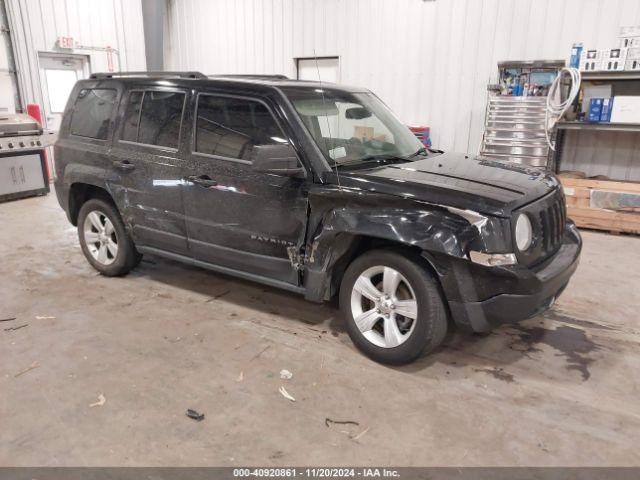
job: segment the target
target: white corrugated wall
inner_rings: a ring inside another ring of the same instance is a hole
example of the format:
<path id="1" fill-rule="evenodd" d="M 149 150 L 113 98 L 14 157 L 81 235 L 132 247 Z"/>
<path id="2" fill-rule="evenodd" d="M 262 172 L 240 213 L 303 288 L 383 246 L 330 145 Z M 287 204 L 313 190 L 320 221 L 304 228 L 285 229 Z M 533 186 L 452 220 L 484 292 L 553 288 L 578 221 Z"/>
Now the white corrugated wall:
<path id="1" fill-rule="evenodd" d="M 205 73 L 282 73 L 295 78 L 295 57 L 340 56 L 341 83 L 365 86 L 374 91 L 389 104 L 405 123 L 431 125 L 434 145 L 447 150 L 476 152 L 482 135 L 487 83 L 497 76 L 497 62 L 503 60 L 566 59 L 573 41 L 582 41 L 586 47 L 604 48 L 617 46 L 617 36 L 620 25 L 640 24 L 640 0 L 242 0 L 169 0 L 165 40 L 165 68 L 169 70 L 199 70 Z"/>
<path id="2" fill-rule="evenodd" d="M 73 37 L 76 42 L 83 46 L 97 48 L 111 47 L 119 51 L 120 70 L 144 70 L 146 65 L 141 5 L 140 0 L 5 0 L 11 23 L 11 36 L 15 51 L 21 94 L 25 103 L 42 103 L 38 62 L 38 52 L 50 52 L 89 55 L 91 72 L 107 71 L 107 56 L 104 51 L 78 48 L 71 51 L 63 51 L 57 48 L 56 43 L 58 37 L 63 36 Z M 114 56 L 115 70 L 118 70 L 118 56 Z"/>

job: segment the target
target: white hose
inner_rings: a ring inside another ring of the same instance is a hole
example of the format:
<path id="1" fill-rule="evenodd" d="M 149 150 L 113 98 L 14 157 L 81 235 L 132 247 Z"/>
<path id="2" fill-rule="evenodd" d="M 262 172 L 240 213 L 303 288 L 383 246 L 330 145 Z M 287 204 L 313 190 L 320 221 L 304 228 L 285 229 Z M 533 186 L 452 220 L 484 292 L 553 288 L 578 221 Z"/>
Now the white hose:
<path id="1" fill-rule="evenodd" d="M 570 67 L 566 67 L 560 70 L 556 78 L 550 87 L 547 98 L 545 120 L 545 132 L 546 140 L 551 150 L 555 151 L 555 146 L 551 141 L 550 136 L 550 132 L 554 127 L 556 122 L 560 120 L 573 103 L 575 99 L 579 95 L 581 80 L 581 75 L 578 69 Z M 564 74 L 569 74 L 571 81 L 571 87 L 568 95 L 566 99 L 562 102 L 562 93 L 560 87 Z"/>

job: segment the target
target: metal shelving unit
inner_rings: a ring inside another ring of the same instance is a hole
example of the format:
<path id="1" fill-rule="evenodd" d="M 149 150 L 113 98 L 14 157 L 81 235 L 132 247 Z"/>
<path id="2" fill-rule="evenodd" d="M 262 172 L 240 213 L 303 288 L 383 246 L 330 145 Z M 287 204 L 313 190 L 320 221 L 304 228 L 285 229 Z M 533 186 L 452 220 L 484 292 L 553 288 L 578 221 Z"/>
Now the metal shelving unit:
<path id="1" fill-rule="evenodd" d="M 556 151 L 552 154 L 552 158 L 549 166 L 553 171 L 558 172 L 565 143 L 566 132 L 570 130 L 581 130 L 623 132 L 640 132 L 640 123 L 626 124 L 628 123 L 593 123 L 582 121 L 561 121 L 556 124 L 557 129 L 556 140 Z M 636 82 L 638 93 L 640 96 L 640 72 L 636 71 L 596 71 L 592 72 L 581 72 L 582 76 L 582 82 L 606 82 L 614 84 L 614 97 L 616 94 L 616 90 L 615 86 L 621 84 L 625 86 L 625 93 L 628 92 L 628 82 Z"/>
<path id="2" fill-rule="evenodd" d="M 632 198 L 640 198 L 640 182 L 612 178 L 607 180 L 591 178 L 574 178 L 561 176 L 567 199 L 568 215 L 581 227 L 610 231 L 640 234 L 640 216 L 627 209 L 637 201 Z M 580 170 L 575 163 L 576 155 L 568 155 L 567 148 L 577 148 L 581 139 L 589 142 L 589 148 L 594 148 L 594 154 L 579 156 L 590 162 L 594 159 L 616 158 L 616 148 L 620 148 L 621 137 L 615 136 L 615 132 L 625 132 L 629 134 L 640 132 L 640 123 L 593 123 L 581 121 L 561 121 L 556 124 L 556 150 L 553 155 L 551 168 L 557 173 L 562 167 L 563 158 L 573 158 L 573 165 L 576 170 Z M 620 72 L 582 72 L 582 83 L 611 83 L 613 95 L 640 95 L 640 71 L 622 71 Z M 640 168 L 640 160 L 637 152 L 633 151 L 631 155 L 638 159 L 637 168 Z M 568 142 L 566 137 L 571 134 L 579 135 Z M 593 132 L 589 136 L 581 135 L 580 131 Z M 627 152 L 631 151 L 628 146 L 636 143 L 627 141 Z M 633 164 L 625 158 L 625 162 L 632 168 Z M 594 146 L 594 138 L 601 142 Z M 629 170 L 625 178 L 629 178 Z"/>
<path id="3" fill-rule="evenodd" d="M 620 131 L 633 132 L 640 131 L 640 123 L 629 124 L 625 123 L 595 123 L 572 121 L 564 121 L 556 123 L 556 127 L 560 130 L 603 130 Z"/>
<path id="4" fill-rule="evenodd" d="M 590 72 L 581 72 L 582 80 L 585 81 L 617 81 L 640 80 L 640 71 L 592 71 Z"/>

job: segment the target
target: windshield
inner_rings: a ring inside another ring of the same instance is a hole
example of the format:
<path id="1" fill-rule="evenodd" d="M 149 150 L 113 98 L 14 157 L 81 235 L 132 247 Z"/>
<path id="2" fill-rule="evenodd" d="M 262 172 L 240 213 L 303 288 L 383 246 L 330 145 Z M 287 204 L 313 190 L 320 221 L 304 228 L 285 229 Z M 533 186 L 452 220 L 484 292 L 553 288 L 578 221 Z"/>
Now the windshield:
<path id="1" fill-rule="evenodd" d="M 288 88 L 283 89 L 330 165 L 340 165 L 363 162 L 374 159 L 393 158 L 406 158 L 416 154 L 424 147 L 407 126 L 400 122 L 381 100 L 371 93 L 354 93 L 316 88 Z"/>

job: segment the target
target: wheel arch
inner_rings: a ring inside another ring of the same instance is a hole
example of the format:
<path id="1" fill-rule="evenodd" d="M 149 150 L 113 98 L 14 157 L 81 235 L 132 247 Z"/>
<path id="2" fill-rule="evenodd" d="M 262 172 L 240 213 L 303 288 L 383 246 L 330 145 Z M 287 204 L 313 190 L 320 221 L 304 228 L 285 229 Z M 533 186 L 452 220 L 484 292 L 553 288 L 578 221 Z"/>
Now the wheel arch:
<path id="1" fill-rule="evenodd" d="M 357 215 L 357 221 L 344 222 L 344 217 L 337 218 L 334 211 L 329 221 L 322 223 L 308 248 L 305 257 L 305 280 L 306 298 L 313 301 L 322 301 L 331 299 L 339 290 L 340 283 L 347 267 L 356 258 L 370 250 L 379 249 L 390 249 L 412 257 L 433 275 L 445 299 L 445 294 L 441 279 L 443 271 L 443 258 L 450 256 L 464 258 L 464 250 L 457 234 L 466 230 L 468 223 L 455 219 L 445 222 L 443 216 L 436 214 L 428 219 L 430 223 L 408 222 L 408 216 L 415 220 L 417 212 L 398 213 L 392 217 L 387 217 L 384 225 L 379 222 L 380 212 L 370 215 Z"/>
<path id="2" fill-rule="evenodd" d="M 425 253 L 420 247 L 402 242 L 396 239 L 389 239 L 389 238 L 355 234 L 352 239 L 353 247 L 349 249 L 341 256 L 336 259 L 336 262 L 331 270 L 331 274 L 336 283 L 335 287 L 337 292 L 346 268 L 357 258 L 370 251 L 377 250 L 390 250 L 411 258 L 426 269 L 439 281 L 438 274 L 432 255 L 425 255 Z"/>
<path id="3" fill-rule="evenodd" d="M 71 223 L 75 226 L 77 226 L 79 212 L 83 204 L 87 201 L 93 198 L 99 198 L 108 202 L 114 205 L 116 205 L 114 200 L 110 193 L 103 187 L 94 184 L 81 182 L 75 182 L 70 185 L 68 197 L 68 213 Z"/>

